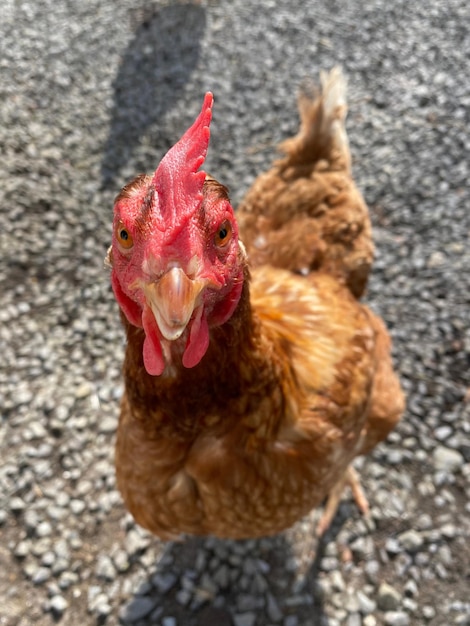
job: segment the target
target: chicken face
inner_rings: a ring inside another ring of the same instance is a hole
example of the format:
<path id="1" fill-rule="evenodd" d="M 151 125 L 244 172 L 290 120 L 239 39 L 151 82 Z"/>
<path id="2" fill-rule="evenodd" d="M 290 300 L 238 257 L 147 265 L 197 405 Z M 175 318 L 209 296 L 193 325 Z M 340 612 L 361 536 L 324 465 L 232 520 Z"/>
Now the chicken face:
<path id="1" fill-rule="evenodd" d="M 195 367 L 208 349 L 210 327 L 224 323 L 232 314 L 239 300 L 243 281 L 243 254 L 239 248 L 237 223 L 225 188 L 198 169 L 205 160 L 209 139 L 209 126 L 211 118 L 212 94 L 206 94 L 202 110 L 196 121 L 175 146 L 165 155 L 153 176 L 140 176 L 122 190 L 115 203 L 111 259 L 112 267 L 112 286 L 119 305 L 130 323 L 143 328 L 145 333 L 143 352 L 144 365 L 150 375 L 161 375 L 178 352 L 185 367 Z"/>

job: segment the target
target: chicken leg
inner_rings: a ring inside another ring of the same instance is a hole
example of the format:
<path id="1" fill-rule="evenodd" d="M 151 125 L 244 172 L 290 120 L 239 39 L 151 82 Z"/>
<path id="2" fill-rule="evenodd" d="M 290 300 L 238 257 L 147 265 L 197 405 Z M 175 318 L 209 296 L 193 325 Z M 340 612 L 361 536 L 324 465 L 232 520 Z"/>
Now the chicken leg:
<path id="1" fill-rule="evenodd" d="M 327 499 L 325 507 L 316 529 L 316 533 L 317 537 L 322 537 L 329 527 L 336 513 L 344 490 L 347 485 L 350 487 L 355 501 L 362 514 L 366 516 L 369 514 L 369 505 L 365 494 L 360 482 L 359 476 L 355 469 L 350 464 L 343 476 L 333 488 Z"/>

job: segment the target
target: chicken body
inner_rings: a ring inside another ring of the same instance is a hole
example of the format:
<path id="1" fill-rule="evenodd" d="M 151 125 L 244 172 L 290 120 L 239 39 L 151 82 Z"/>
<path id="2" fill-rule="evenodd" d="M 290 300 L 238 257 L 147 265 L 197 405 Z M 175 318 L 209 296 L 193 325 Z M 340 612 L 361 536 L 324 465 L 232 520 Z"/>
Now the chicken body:
<path id="1" fill-rule="evenodd" d="M 209 348 L 199 368 L 180 369 L 173 375 L 156 383 L 145 371 L 142 360 L 143 331 L 128 325 L 128 345 L 125 364 L 126 395 L 123 403 L 116 448 L 117 483 L 128 508 L 139 524 L 161 537 L 170 538 L 181 533 L 218 535 L 223 537 L 242 538 L 269 535 L 285 529 L 324 500 L 343 475 L 354 457 L 368 451 L 392 429 L 403 408 L 399 384 L 391 369 L 388 337 L 380 321 L 328 275 L 313 275 L 307 281 L 284 271 L 265 268 L 254 272 L 250 300 L 247 280 L 238 310 L 228 323 L 214 330 Z"/>
<path id="2" fill-rule="evenodd" d="M 288 143 L 286 160 L 256 181 L 240 209 L 240 230 L 249 253 L 236 237 L 236 224 L 227 208 L 225 190 L 208 177 L 204 182 L 202 206 L 187 231 L 200 229 L 204 242 L 202 255 L 223 260 L 231 278 L 220 287 L 218 278 L 207 278 L 192 256 L 183 272 L 172 242 L 167 268 L 144 286 L 157 317 L 172 311 L 163 333 L 144 320 L 146 297 L 133 294 L 145 280 L 131 276 L 129 267 L 153 268 L 158 262 L 142 255 L 135 264 L 126 246 L 131 233 L 145 241 L 162 236 L 144 220 L 154 193 L 149 177 L 141 177 L 117 199 L 116 229 L 121 241 L 121 258 L 114 243 L 110 256 L 115 294 L 121 306 L 127 341 L 124 369 L 125 388 L 116 443 L 117 482 L 127 507 L 138 523 L 162 538 L 173 538 L 183 533 L 242 538 L 269 535 L 284 530 L 332 494 L 323 531 L 333 515 L 353 458 L 369 451 L 390 432 L 402 414 L 404 403 L 400 385 L 392 368 L 389 337 L 383 323 L 357 299 L 364 289 L 372 257 L 369 217 L 364 203 L 351 178 L 344 129 L 344 85 L 340 74 L 331 73 L 322 94 L 308 109 L 299 136 Z M 186 327 L 174 308 L 156 301 L 167 282 L 173 286 L 173 296 L 183 300 L 186 312 L 191 294 L 196 305 Z M 220 202 L 224 206 L 214 237 L 211 224 Z M 128 200 L 136 228 L 123 222 Z M 226 294 L 219 302 L 213 292 L 202 301 L 206 289 Z M 178 319 L 177 333 L 171 330 L 171 319 Z M 177 235 L 180 239 L 186 231 L 180 226 Z M 142 202 L 146 210 L 135 209 Z"/>

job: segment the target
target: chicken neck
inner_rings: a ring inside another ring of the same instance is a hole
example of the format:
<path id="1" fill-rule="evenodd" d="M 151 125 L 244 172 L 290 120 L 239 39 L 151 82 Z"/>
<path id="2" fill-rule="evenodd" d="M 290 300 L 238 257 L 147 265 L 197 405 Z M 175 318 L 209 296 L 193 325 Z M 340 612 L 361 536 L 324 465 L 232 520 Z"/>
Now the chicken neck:
<path id="1" fill-rule="evenodd" d="M 264 431 L 275 432 L 284 412 L 284 389 L 292 380 L 291 371 L 285 371 L 285 359 L 279 358 L 279 347 L 267 336 L 250 303 L 249 274 L 246 269 L 244 284 L 240 300 L 231 318 L 222 325 L 211 328 L 208 350 L 199 364 L 191 368 L 186 368 L 174 357 L 172 367 L 160 376 L 150 376 L 145 369 L 142 355 L 145 336 L 143 330 L 132 325 L 122 316 L 127 332 L 128 341 L 124 366 L 126 393 L 135 418 L 144 421 L 147 428 L 155 428 L 159 434 L 165 433 L 185 439 L 197 437 L 198 433 L 209 428 L 223 432 L 234 427 L 234 421 L 242 423 L 256 431 L 262 413 Z"/>

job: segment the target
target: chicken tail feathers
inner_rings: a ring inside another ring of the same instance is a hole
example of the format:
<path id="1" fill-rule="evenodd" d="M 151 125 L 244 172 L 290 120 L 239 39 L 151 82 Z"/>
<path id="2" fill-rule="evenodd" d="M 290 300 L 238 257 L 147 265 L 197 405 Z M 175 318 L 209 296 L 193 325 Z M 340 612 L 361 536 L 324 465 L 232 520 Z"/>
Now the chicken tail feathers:
<path id="1" fill-rule="evenodd" d="M 322 71 L 320 75 L 321 85 L 321 90 L 313 88 L 311 84 L 305 86 L 299 94 L 298 105 L 301 121 L 299 131 L 297 135 L 282 142 L 279 147 L 286 156 L 287 165 L 298 165 L 302 163 L 312 163 L 325 159 L 329 162 L 330 168 L 350 172 L 351 159 L 348 140 L 345 127 L 345 120 L 347 112 L 346 89 L 346 80 L 340 67 L 335 67 L 328 73 Z"/>
<path id="2" fill-rule="evenodd" d="M 269 265 L 306 275 L 320 271 L 329 274 L 348 287 L 353 295 L 358 298 L 364 293 L 373 257 L 373 248 L 368 208 L 352 177 L 350 151 L 345 128 L 346 108 L 346 80 L 340 68 L 321 74 L 321 88 L 304 88 L 299 97 L 300 128 L 297 135 L 284 141 L 280 146 L 283 156 L 275 161 L 272 167 L 256 179 L 237 210 L 241 236 L 246 246 L 251 267 Z"/>

